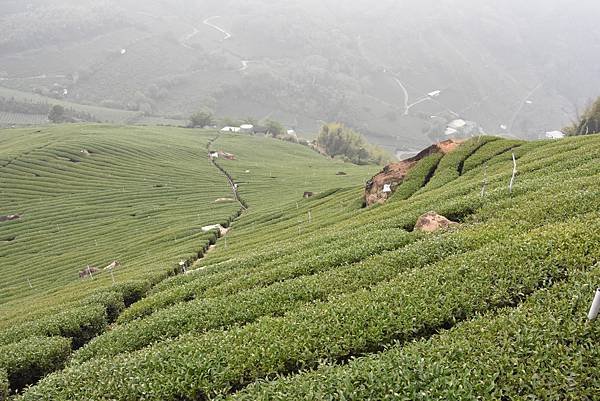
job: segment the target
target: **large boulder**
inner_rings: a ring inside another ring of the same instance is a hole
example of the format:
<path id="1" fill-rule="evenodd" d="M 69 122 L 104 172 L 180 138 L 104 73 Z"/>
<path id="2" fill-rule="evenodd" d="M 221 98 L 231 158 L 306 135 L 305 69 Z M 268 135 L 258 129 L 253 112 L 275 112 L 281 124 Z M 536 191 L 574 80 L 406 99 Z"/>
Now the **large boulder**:
<path id="1" fill-rule="evenodd" d="M 415 227 L 415 231 L 430 232 L 435 232 L 441 230 L 450 228 L 458 225 L 458 223 L 452 221 L 443 216 L 436 213 L 432 211 L 420 216 L 416 223 Z"/>
<path id="2" fill-rule="evenodd" d="M 389 164 L 380 172 L 367 182 L 365 190 L 364 200 L 365 206 L 370 206 L 374 204 L 383 204 L 395 191 L 397 187 L 401 184 L 408 173 L 420 160 L 430 155 L 440 153 L 447 154 L 455 150 L 462 142 L 457 140 L 450 139 L 433 145 L 422 151 L 414 157 L 398 162 Z"/>

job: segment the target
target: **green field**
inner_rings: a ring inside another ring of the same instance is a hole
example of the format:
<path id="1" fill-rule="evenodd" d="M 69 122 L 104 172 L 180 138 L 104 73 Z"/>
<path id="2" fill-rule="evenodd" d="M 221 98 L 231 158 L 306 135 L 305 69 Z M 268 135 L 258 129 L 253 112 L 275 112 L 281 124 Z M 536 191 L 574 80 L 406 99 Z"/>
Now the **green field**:
<path id="1" fill-rule="evenodd" d="M 136 121 L 138 119 L 143 120 L 142 113 L 124 110 L 113 109 L 96 106 L 80 104 L 63 100 L 56 99 L 28 92 L 8 88 L 4 87 L 0 87 L 0 97 L 7 99 L 15 99 L 16 101 L 28 103 L 45 103 L 53 105 L 60 105 L 66 108 L 81 112 L 88 113 L 96 118 L 100 121 L 115 124 L 122 124 Z M 28 118 L 24 115 L 20 115 L 19 119 L 11 113 L 0 114 L 0 124 L 7 125 L 15 124 L 19 125 L 30 124 L 40 124 L 46 121 L 40 122 L 40 116 L 36 115 L 32 115 Z"/>
<path id="2" fill-rule="evenodd" d="M 487 137 L 473 139 L 448 156 L 422 159 L 386 205 L 362 209 L 362 185 L 378 167 L 359 167 L 325 159 L 305 147 L 268 139 L 175 129 L 82 126 L 38 131 L 4 131 L 0 136 L 2 172 L 2 214 L 23 211 L 23 220 L 0 224 L 0 235 L 17 237 L 4 247 L 18 246 L 20 236 L 31 236 L 46 256 L 56 249 L 66 254 L 55 267 L 41 257 L 32 264 L 23 244 L 21 254 L 5 251 L 0 272 L 11 282 L 3 292 L 7 320 L 0 338 L 0 382 L 15 390 L 44 379 L 15 399 L 24 400 L 237 400 L 520 399 L 593 400 L 597 396 L 600 326 L 585 317 L 600 277 L 600 162 L 600 135 L 555 141 L 524 142 Z M 239 196 L 248 209 L 231 223 L 231 231 L 204 257 L 194 262 L 188 275 L 165 274 L 187 252 L 196 252 L 211 239 L 191 235 L 178 241 L 161 241 L 164 225 L 168 233 L 193 233 L 195 227 L 235 216 L 240 205 L 214 203 L 215 197 L 232 197 L 224 172 L 239 185 Z M 119 249 L 125 262 L 114 287 L 105 275 L 80 283 L 73 272 L 93 255 L 95 264 L 108 263 Z M 456 229 L 427 234 L 412 230 L 418 217 L 431 209 L 461 224 Z M 110 245 L 92 253 L 80 252 L 93 246 L 87 233 L 94 224 L 106 230 L 104 238 Z M 44 315 L 17 316 L 23 305 L 37 305 L 43 299 L 49 304 Z M 236 154 L 236 160 L 218 159 L 216 167 L 206 160 L 206 148 Z M 155 202 L 165 202 L 158 216 L 145 214 L 138 224 L 125 205 L 149 214 Z M 513 152 L 519 166 L 514 187 L 509 193 Z M 83 148 L 97 150 L 76 164 L 70 161 Z M 155 182 L 169 182 L 174 188 L 161 196 Z M 302 199 L 304 191 L 316 192 L 314 198 Z M 34 291 L 23 281 L 33 276 Z"/>

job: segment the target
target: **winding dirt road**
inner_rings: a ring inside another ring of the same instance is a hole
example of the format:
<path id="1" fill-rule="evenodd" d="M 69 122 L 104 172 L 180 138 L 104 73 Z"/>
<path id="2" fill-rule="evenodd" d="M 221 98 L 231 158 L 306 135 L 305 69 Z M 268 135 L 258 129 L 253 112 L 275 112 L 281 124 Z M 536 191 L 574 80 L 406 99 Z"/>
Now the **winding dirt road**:
<path id="1" fill-rule="evenodd" d="M 231 38 L 232 34 L 228 32 L 224 29 L 216 25 L 211 23 L 210 21 L 221 17 L 219 16 L 213 16 L 204 20 L 203 23 L 204 24 L 224 34 L 224 38 L 222 40 L 224 41 Z"/>

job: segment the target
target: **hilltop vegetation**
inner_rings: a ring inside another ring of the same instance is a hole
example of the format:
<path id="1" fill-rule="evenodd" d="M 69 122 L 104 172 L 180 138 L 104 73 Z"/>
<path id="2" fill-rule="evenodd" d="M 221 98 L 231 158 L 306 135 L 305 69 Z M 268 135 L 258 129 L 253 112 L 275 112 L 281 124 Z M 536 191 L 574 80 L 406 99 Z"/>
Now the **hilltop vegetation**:
<path id="1" fill-rule="evenodd" d="M 600 97 L 586 109 L 581 117 L 572 126 L 568 127 L 564 130 L 567 134 L 572 136 L 583 135 L 590 135 L 600 133 Z"/>
<path id="2" fill-rule="evenodd" d="M 382 148 L 370 144 L 358 133 L 342 124 L 337 123 L 333 124 L 327 124 L 323 126 L 316 140 L 317 146 L 322 149 L 325 153 L 333 158 L 337 156 L 341 157 L 345 160 L 357 164 L 366 164 L 370 163 L 381 164 L 385 164 L 390 162 L 392 158 Z"/>
<path id="3" fill-rule="evenodd" d="M 487 137 L 475 138 L 448 155 L 423 158 L 386 204 L 362 209 L 362 184 L 374 169 L 328 160 L 301 146 L 270 139 L 221 134 L 208 148 L 235 153 L 235 160 L 217 159 L 217 164 L 239 187 L 238 193 L 248 208 L 209 254 L 190 265 L 191 274 L 168 277 L 159 275 L 137 294 L 144 299 L 125 303 L 126 282 L 113 287 L 107 282 L 91 295 L 83 287 L 67 287 L 79 293 L 79 301 L 58 308 L 55 316 L 10 317 L 12 324 L 0 331 L 0 343 L 6 357 L 0 359 L 0 382 L 4 371 L 11 389 L 22 388 L 16 373 L 31 383 L 46 375 L 38 384 L 26 390 L 17 400 L 189 400 L 390 399 L 402 394 L 409 399 L 517 398 L 594 400 L 600 327 L 586 322 L 586 313 L 600 274 L 599 164 L 600 136 L 587 136 L 556 141 L 526 142 Z M 136 130 L 136 135 L 124 137 L 122 146 L 136 146 L 129 159 L 134 164 L 151 155 L 186 155 L 178 165 L 161 162 L 152 170 L 142 167 L 145 174 L 168 174 L 176 166 L 182 180 L 192 178 L 197 172 L 214 181 L 210 188 L 228 190 L 221 174 L 197 153 L 216 133 L 172 130 L 158 142 L 154 130 Z M 428 234 L 413 229 L 418 217 L 431 209 L 460 224 L 455 229 Z M 169 210 L 170 227 L 194 226 L 187 211 L 199 208 L 186 203 Z M 156 256 L 164 253 L 164 264 L 148 259 L 135 270 L 163 272 L 175 250 L 164 245 L 150 252 Z M 199 197 L 192 181 L 176 195 L 204 205 L 205 217 L 219 215 L 208 199 Z M 56 145 L 27 154 L 30 143 L 11 143 L 10 150 L 25 161 L 58 151 Z M 509 192 L 513 152 L 519 165 L 514 191 Z M 91 127 L 87 140 L 102 138 L 100 127 Z M 317 193 L 312 198 L 302 199 L 304 190 Z M 152 143 L 134 141 L 140 137 L 153 138 Z M 116 321 L 107 332 L 107 321 Z"/>

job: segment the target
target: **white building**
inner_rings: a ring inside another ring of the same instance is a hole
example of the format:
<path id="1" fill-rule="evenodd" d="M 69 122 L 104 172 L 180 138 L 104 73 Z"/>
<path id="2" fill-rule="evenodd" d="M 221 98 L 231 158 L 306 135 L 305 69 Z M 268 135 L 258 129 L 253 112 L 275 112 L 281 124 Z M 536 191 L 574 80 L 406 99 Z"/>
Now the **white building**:
<path id="1" fill-rule="evenodd" d="M 562 139 L 566 136 L 563 132 L 559 131 L 551 131 L 545 133 L 545 137 L 548 139 L 553 139 L 555 140 Z"/>
<path id="2" fill-rule="evenodd" d="M 254 131 L 254 126 L 251 124 L 244 124 L 239 127 L 240 128 L 240 132 L 247 133 L 253 133 Z"/>
<path id="3" fill-rule="evenodd" d="M 235 127 L 227 126 L 225 127 L 224 127 L 219 131 L 224 132 L 231 132 L 238 133 L 241 131 L 241 127 Z"/>

